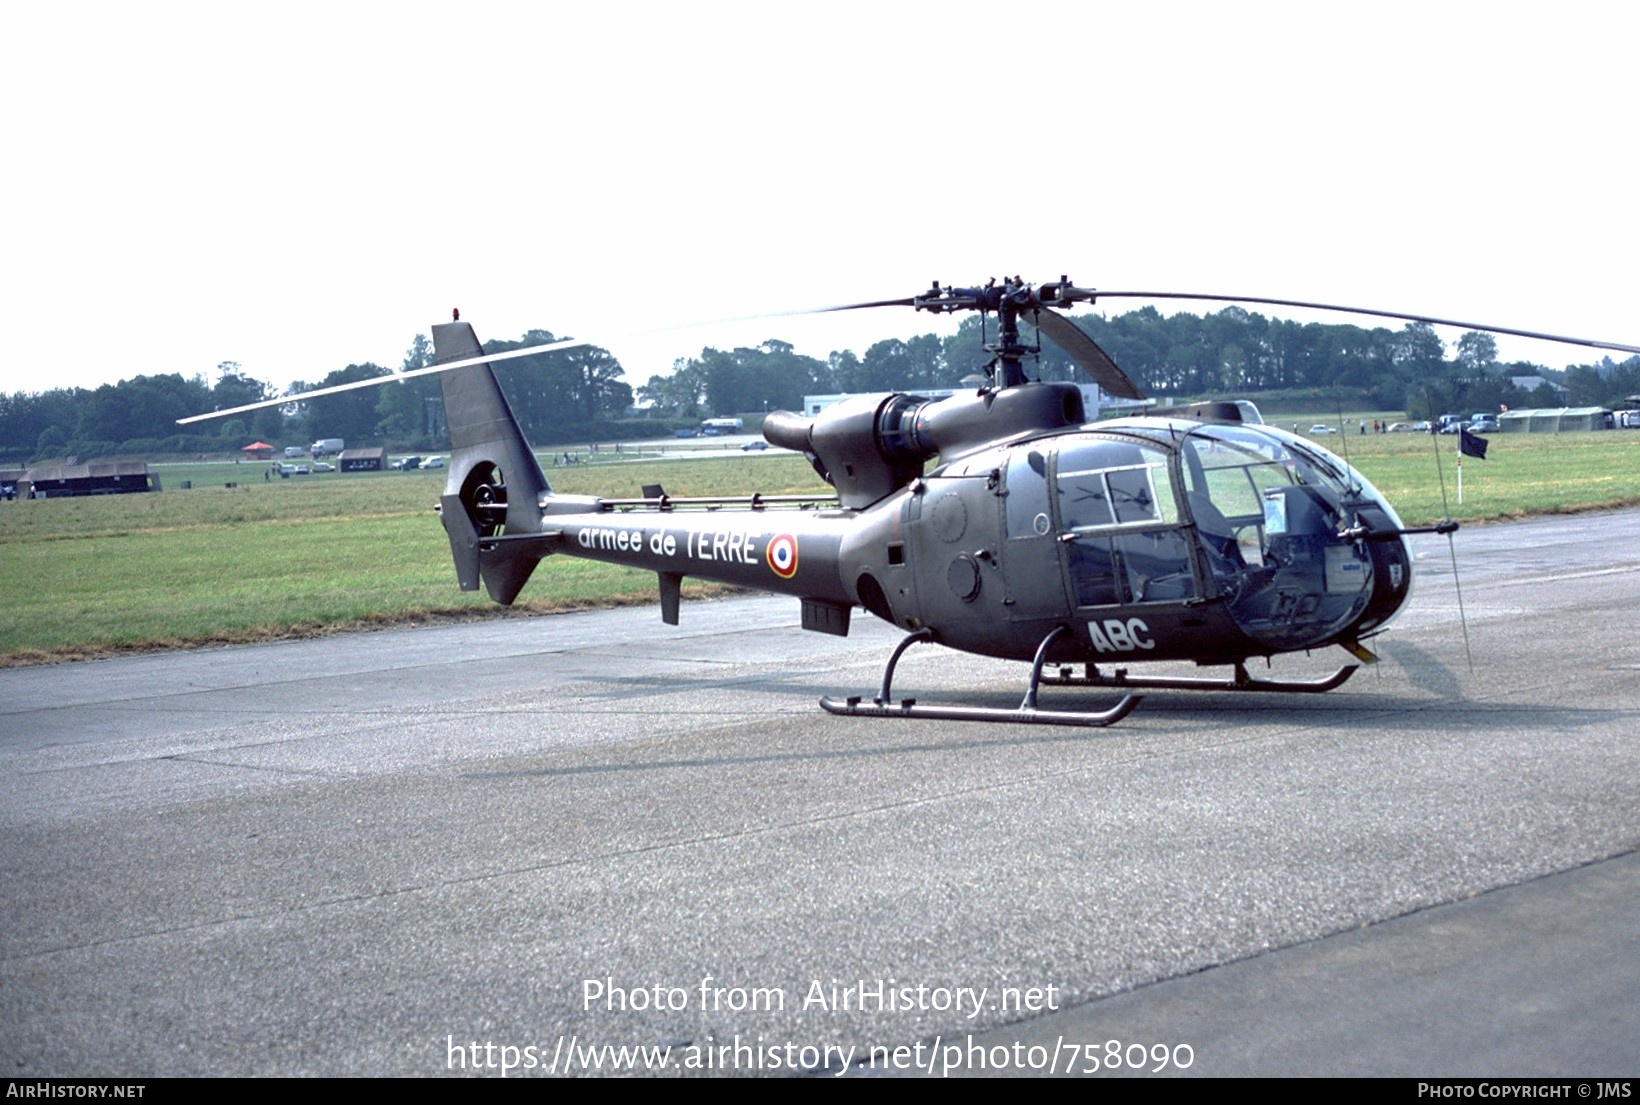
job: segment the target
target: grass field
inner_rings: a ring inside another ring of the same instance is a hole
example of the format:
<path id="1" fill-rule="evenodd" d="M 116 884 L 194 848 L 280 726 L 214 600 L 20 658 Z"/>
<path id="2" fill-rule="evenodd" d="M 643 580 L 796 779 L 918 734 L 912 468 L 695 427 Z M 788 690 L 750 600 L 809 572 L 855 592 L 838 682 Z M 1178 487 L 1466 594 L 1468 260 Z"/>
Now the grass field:
<path id="1" fill-rule="evenodd" d="M 0 503 L 0 570 L 10 591 L 0 614 L 0 666 L 69 658 L 121 649 L 264 639 L 423 619 L 518 615 L 656 599 L 652 574 L 566 557 L 553 558 L 511 611 L 497 607 L 481 594 L 458 590 L 444 532 L 432 508 L 445 486 L 443 472 L 324 474 L 263 482 L 262 466 L 223 464 L 160 467 L 167 492 Z M 823 487 L 805 461 L 789 455 L 682 461 L 616 462 L 548 470 L 556 491 L 636 498 L 643 484 L 660 483 L 674 495 L 809 492 Z M 698 595 L 713 589 L 703 583 L 685 591 Z"/>
<path id="2" fill-rule="evenodd" d="M 162 466 L 164 493 L 0 503 L 0 577 L 9 591 L 0 612 L 0 666 L 65 659 L 119 650 L 263 639 L 431 619 L 530 614 L 596 605 L 656 601 L 656 580 L 648 573 L 559 556 L 542 564 L 517 606 L 504 611 L 481 594 L 458 591 L 443 530 L 432 509 L 443 489 L 444 473 L 323 474 L 264 482 L 260 465 L 221 464 Z M 1436 477 L 1437 447 L 1452 517 L 1473 521 L 1596 507 L 1640 504 L 1640 434 L 1613 432 L 1556 436 L 1492 435 L 1489 459 L 1464 463 L 1464 503 L 1456 503 L 1455 438 L 1423 435 L 1332 435 L 1322 443 L 1342 453 L 1387 495 L 1409 525 L 1433 522 L 1448 514 Z M 643 484 L 661 483 L 673 496 L 816 492 L 825 488 L 802 458 L 781 454 L 680 461 L 617 461 L 547 470 L 556 491 L 635 498 Z"/>
<path id="3" fill-rule="evenodd" d="M 1559 435 L 1488 435 L 1489 450 L 1486 460 L 1463 458 L 1463 504 L 1457 503 L 1457 437 L 1420 434 L 1335 436 L 1320 441 L 1334 453 L 1344 454 L 1387 497 L 1408 524 L 1426 524 L 1448 516 L 1467 521 L 1497 520 L 1564 511 L 1640 504 L 1640 433 L 1613 432 Z"/>

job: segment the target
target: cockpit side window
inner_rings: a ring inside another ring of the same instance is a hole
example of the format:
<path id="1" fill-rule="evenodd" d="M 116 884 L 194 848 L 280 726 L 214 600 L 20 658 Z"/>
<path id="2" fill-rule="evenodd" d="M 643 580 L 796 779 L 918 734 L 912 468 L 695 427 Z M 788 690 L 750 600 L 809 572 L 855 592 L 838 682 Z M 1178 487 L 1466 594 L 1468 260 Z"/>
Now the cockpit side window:
<path id="1" fill-rule="evenodd" d="M 1059 451 L 1056 485 L 1062 532 L 1117 525 L 1169 523 L 1179 520 L 1164 453 L 1127 442 L 1093 440 L 1072 444 Z"/>
<path id="2" fill-rule="evenodd" d="M 1130 441 L 1090 438 L 1067 444 L 1057 455 L 1053 482 L 1059 529 L 1071 585 L 1079 606 L 1097 606 L 1143 602 L 1183 601 L 1196 595 L 1195 579 L 1165 452 Z"/>

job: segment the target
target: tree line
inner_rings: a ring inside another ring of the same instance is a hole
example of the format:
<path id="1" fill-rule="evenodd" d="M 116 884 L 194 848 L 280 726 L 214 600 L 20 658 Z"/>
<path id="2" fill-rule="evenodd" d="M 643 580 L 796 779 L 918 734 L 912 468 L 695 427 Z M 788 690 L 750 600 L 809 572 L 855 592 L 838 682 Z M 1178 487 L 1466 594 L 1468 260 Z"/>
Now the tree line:
<path id="1" fill-rule="evenodd" d="M 323 438 L 340 438 L 352 445 L 383 444 L 421 450 L 447 447 L 442 394 L 436 377 L 424 377 L 302 402 L 294 402 L 184 428 L 175 424 L 179 417 L 252 404 L 278 396 L 267 384 L 245 375 L 237 362 L 218 364 L 215 381 L 178 374 L 145 375 L 92 389 L 77 388 L 0 394 L 0 459 L 14 464 L 73 455 L 83 459 L 120 454 L 188 454 L 235 451 L 257 439 L 275 445 L 304 444 Z M 598 427 L 623 417 L 633 404 L 632 388 L 621 380 L 622 366 L 606 349 L 585 347 L 520 358 L 495 367 L 525 433 L 540 443 L 598 437 Z M 374 363 L 349 364 L 316 381 L 292 381 L 287 394 L 395 374 Z M 433 364 L 432 343 L 418 334 L 402 360 L 402 372 Z M 557 340 L 549 331 L 532 329 L 517 341 L 488 341 L 483 349 L 495 353 Z"/>
<path id="2" fill-rule="evenodd" d="M 1203 316 L 1183 312 L 1166 317 L 1152 306 L 1111 317 L 1079 316 L 1075 320 L 1151 398 L 1163 401 L 1264 395 L 1289 401 L 1404 411 L 1410 419 L 1426 418 L 1435 412 L 1557 405 L 1612 407 L 1640 391 L 1640 358 L 1553 370 L 1527 361 L 1500 363 L 1492 335 L 1473 331 L 1460 335 L 1451 352 L 1429 324 L 1411 322 L 1400 329 L 1274 320 L 1235 306 Z M 790 345 L 777 341 L 725 351 L 709 347 L 638 389 L 641 399 L 678 418 L 801 408 L 803 395 L 960 387 L 987 364 L 986 342 L 996 340 L 995 322 L 970 315 L 953 335 L 879 341 L 861 354 L 834 351 L 825 361 L 795 353 Z M 1045 340 L 1030 375 L 1044 380 L 1078 380 L 1080 372 L 1063 352 Z M 1561 396 L 1517 388 L 1511 378 L 1537 376 L 1568 388 Z M 1033 327 L 1022 325 L 1022 340 L 1035 345 Z"/>
<path id="3" fill-rule="evenodd" d="M 1443 412 L 1552 405 L 1615 406 L 1640 391 L 1640 358 L 1553 370 L 1530 362 L 1498 363 L 1495 339 L 1481 331 L 1461 334 L 1451 351 L 1428 324 L 1373 328 L 1271 319 L 1235 306 L 1201 316 L 1146 307 L 1111 317 L 1084 315 L 1074 319 L 1153 399 L 1260 396 L 1405 412 L 1410 419 Z M 287 445 L 330 437 L 423 450 L 447 447 L 441 390 L 433 377 L 270 408 L 177 432 L 176 417 L 273 398 L 269 386 L 244 374 L 237 362 L 218 365 L 215 380 L 173 374 L 142 376 L 97 388 L 0 394 L 0 459 L 13 463 L 71 455 L 222 452 L 257 440 Z M 835 351 L 823 360 L 798 353 L 784 340 L 725 350 L 708 347 L 637 389 L 652 415 L 681 425 L 706 417 L 801 409 L 805 395 L 955 388 L 983 370 L 989 356 L 983 346 L 996 338 L 995 321 L 970 315 L 953 334 L 879 340 L 863 352 Z M 495 366 L 526 436 L 541 444 L 638 435 L 644 427 L 621 422 L 634 401 L 622 367 L 606 349 L 592 346 L 540 354 Z M 291 392 L 393 374 L 387 367 L 350 363 L 317 381 L 292 381 Z M 1077 380 L 1079 370 L 1048 341 L 1030 373 L 1047 380 Z M 1542 376 L 1568 389 L 1559 399 L 1513 387 L 1516 376 Z M 417 334 L 399 368 L 409 370 L 432 364 L 431 341 Z M 491 353 L 557 340 L 549 330 L 530 330 L 517 340 L 484 343 Z"/>

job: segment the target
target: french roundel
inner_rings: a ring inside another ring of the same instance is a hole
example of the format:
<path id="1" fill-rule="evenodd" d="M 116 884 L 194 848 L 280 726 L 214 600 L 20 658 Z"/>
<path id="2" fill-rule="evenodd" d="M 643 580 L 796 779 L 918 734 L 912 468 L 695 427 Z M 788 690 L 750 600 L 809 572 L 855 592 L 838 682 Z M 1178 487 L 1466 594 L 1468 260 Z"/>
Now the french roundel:
<path id="1" fill-rule="evenodd" d="M 766 560 L 771 570 L 782 579 L 791 579 L 796 573 L 798 566 L 798 545 L 794 536 L 787 534 L 780 534 L 770 539 L 766 552 Z"/>

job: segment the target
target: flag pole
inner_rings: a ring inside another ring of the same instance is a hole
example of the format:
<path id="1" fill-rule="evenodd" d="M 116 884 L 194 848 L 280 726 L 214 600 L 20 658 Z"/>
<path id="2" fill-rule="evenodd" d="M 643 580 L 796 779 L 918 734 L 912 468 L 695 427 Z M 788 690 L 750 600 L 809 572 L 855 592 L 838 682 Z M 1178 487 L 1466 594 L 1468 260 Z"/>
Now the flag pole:
<path id="1" fill-rule="evenodd" d="M 1462 457 L 1463 453 L 1462 443 L 1463 439 L 1461 429 L 1456 438 L 1458 445 L 1457 458 L 1456 463 L 1457 467 L 1456 484 L 1458 505 L 1462 505 L 1463 499 Z"/>

